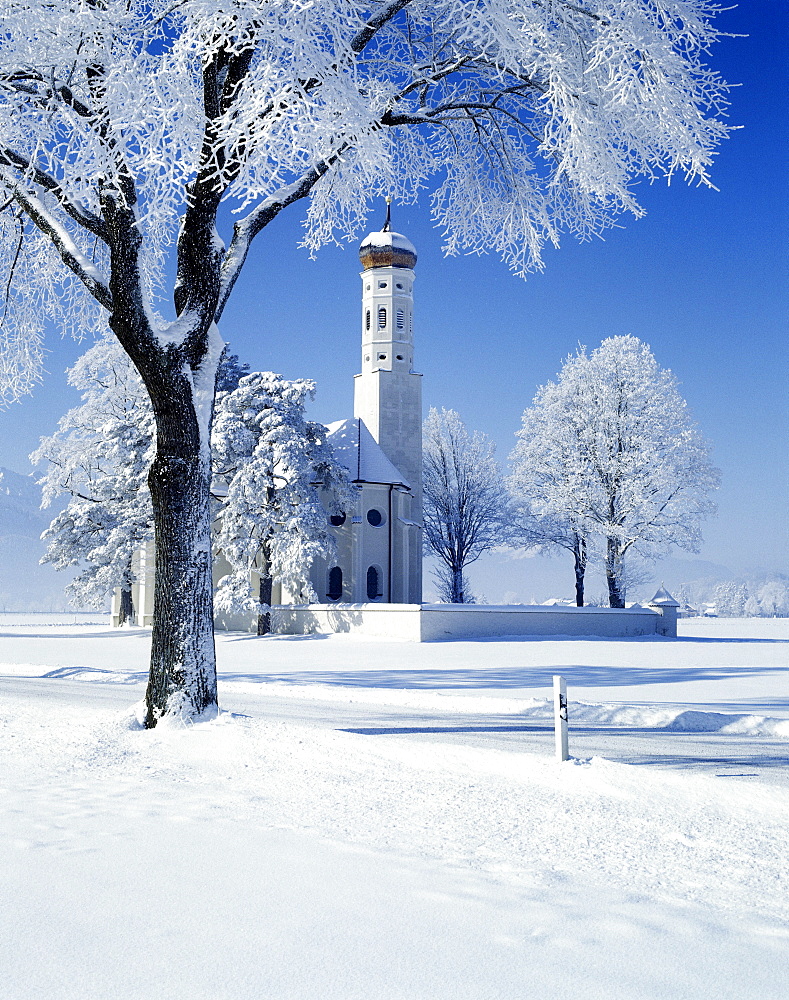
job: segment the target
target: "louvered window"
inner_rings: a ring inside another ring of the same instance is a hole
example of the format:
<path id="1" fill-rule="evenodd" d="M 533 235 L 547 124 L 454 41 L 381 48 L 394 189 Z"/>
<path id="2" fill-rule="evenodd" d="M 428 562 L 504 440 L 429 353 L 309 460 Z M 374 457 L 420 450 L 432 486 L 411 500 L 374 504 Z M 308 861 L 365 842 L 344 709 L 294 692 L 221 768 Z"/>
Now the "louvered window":
<path id="1" fill-rule="evenodd" d="M 382 306 L 378 310 L 378 325 L 379 329 L 385 329 L 387 321 L 386 308 Z"/>
<path id="2" fill-rule="evenodd" d="M 339 600 L 342 596 L 343 584 L 343 575 L 340 567 L 334 567 L 329 571 L 328 578 L 328 590 L 327 595 L 330 600 L 335 601 Z"/>
<path id="3" fill-rule="evenodd" d="M 366 578 L 366 590 L 367 596 L 370 601 L 376 600 L 379 596 L 383 596 L 380 584 L 381 580 L 381 575 L 377 566 L 370 566 L 367 571 Z"/>

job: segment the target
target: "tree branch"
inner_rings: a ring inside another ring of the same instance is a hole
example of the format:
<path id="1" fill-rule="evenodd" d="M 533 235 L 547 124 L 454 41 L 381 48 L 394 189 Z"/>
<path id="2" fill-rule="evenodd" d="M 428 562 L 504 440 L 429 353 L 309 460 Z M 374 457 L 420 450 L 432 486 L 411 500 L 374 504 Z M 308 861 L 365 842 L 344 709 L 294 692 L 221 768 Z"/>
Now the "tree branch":
<path id="1" fill-rule="evenodd" d="M 33 180 L 38 185 L 54 195 L 66 213 L 73 219 L 105 242 L 108 238 L 106 226 L 102 219 L 82 206 L 77 206 L 68 198 L 59 182 L 24 157 L 7 147 L 0 147 L 0 166 L 8 166 L 19 170 Z"/>
<path id="2" fill-rule="evenodd" d="M 384 5 L 379 12 L 370 19 L 351 41 L 351 49 L 355 54 L 360 54 L 369 42 L 382 27 L 388 23 L 404 8 L 410 4 L 413 0 L 390 0 L 390 2 Z"/>
<path id="3" fill-rule="evenodd" d="M 241 169 L 241 158 L 236 155 L 228 165 L 226 150 L 218 141 L 218 122 L 232 104 L 232 100 L 248 71 L 254 52 L 251 42 L 235 56 L 228 56 L 227 51 L 220 49 L 203 70 L 203 106 L 205 122 L 200 161 L 195 178 L 187 190 L 187 206 L 178 240 L 178 268 L 174 296 L 176 311 L 179 315 L 190 308 L 214 315 L 219 294 L 221 255 L 215 240 L 216 215 L 223 193 Z"/>
<path id="4" fill-rule="evenodd" d="M 13 194 L 14 200 L 42 233 L 48 237 L 59 254 L 64 263 L 83 283 L 94 298 L 110 312 L 113 307 L 113 299 L 105 277 L 85 255 L 81 252 L 68 232 L 48 211 L 41 201 L 33 194 L 23 189 L 16 178 L 8 174 L 7 168 L 0 167 L 0 178 Z"/>
<path id="5" fill-rule="evenodd" d="M 341 145 L 336 151 L 310 168 L 297 181 L 283 187 L 274 195 L 268 198 L 244 219 L 235 224 L 233 238 L 224 256 L 221 271 L 221 287 L 214 322 L 218 323 L 231 292 L 245 261 L 253 240 L 285 207 L 307 196 L 315 185 L 351 145 L 350 140 Z"/>

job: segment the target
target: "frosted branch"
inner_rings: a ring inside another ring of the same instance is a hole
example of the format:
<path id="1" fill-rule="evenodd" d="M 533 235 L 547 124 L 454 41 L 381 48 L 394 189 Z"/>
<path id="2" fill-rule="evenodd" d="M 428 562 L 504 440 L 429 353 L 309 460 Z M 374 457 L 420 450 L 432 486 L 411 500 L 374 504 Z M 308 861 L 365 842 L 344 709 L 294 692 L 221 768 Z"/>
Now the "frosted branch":
<path id="1" fill-rule="evenodd" d="M 106 279 L 90 260 L 81 252 L 69 233 L 55 218 L 38 198 L 22 188 L 18 181 L 8 172 L 8 168 L 0 168 L 0 179 L 13 194 L 14 199 L 40 231 L 49 238 L 66 266 L 79 278 L 94 298 L 110 312 L 112 308 L 112 297 Z"/>

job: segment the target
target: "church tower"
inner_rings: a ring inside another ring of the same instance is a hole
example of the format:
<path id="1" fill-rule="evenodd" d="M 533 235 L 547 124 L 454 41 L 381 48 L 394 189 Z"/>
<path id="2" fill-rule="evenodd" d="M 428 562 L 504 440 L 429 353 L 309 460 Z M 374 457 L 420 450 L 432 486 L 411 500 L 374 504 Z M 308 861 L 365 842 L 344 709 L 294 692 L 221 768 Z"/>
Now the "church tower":
<path id="1" fill-rule="evenodd" d="M 416 522 L 421 524 L 422 441 L 421 436 L 422 417 L 421 376 L 413 371 L 413 288 L 417 256 L 414 246 L 405 236 L 391 231 L 389 208 L 383 229 L 367 236 L 358 249 L 362 266 L 362 371 L 355 378 L 354 417 L 362 420 L 389 460 L 402 473 L 409 485 L 414 499 L 412 513 Z"/>

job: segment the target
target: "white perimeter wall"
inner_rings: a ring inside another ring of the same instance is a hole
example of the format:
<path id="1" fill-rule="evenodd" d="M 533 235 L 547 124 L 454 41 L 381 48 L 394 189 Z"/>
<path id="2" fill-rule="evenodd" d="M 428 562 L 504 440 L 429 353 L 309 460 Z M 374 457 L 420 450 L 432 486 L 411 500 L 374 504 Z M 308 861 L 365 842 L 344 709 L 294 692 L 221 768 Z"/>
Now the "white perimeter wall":
<path id="1" fill-rule="evenodd" d="M 656 611 L 644 608 L 621 609 L 527 606 L 484 606 L 377 604 L 335 604 L 331 605 L 283 606 L 276 609 L 274 615 L 274 631 L 286 634 L 302 634 L 347 632 L 414 641 L 514 636 L 586 636 L 621 637 L 659 634 L 676 636 L 676 625 Z"/>

